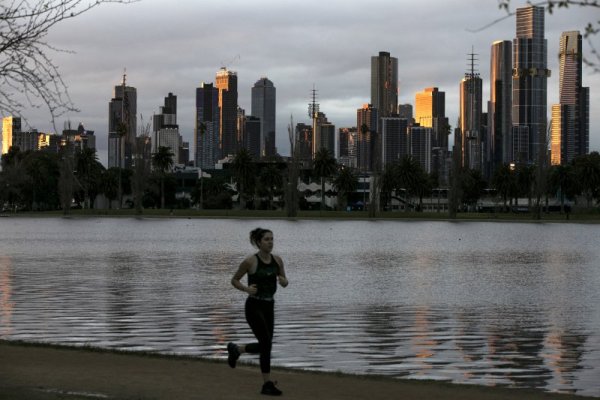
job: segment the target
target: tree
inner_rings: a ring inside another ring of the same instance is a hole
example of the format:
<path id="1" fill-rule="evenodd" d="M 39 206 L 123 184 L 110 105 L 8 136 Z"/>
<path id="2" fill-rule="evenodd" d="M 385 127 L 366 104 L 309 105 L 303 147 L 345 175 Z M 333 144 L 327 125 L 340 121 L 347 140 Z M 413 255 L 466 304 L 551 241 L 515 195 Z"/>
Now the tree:
<path id="1" fill-rule="evenodd" d="M 76 153 L 75 158 L 76 173 L 75 175 L 80 186 L 84 194 L 84 208 L 91 208 L 91 198 L 95 198 L 95 195 L 98 191 L 98 186 L 101 172 L 104 168 L 98 160 L 95 149 L 85 148 L 81 151 Z M 90 192 L 94 192 L 94 197 L 90 196 Z"/>
<path id="2" fill-rule="evenodd" d="M 346 167 L 342 166 L 340 169 L 333 182 L 334 186 L 338 192 L 338 199 L 341 199 L 341 208 L 344 209 L 347 207 L 349 194 L 357 189 L 359 181 L 357 176 L 351 168 Z"/>
<path id="3" fill-rule="evenodd" d="M 77 111 L 68 94 L 67 86 L 63 80 L 56 64 L 52 62 L 49 53 L 53 51 L 59 51 L 46 42 L 46 37 L 51 28 L 61 22 L 78 16 L 104 3 L 131 3 L 139 0 L 96 0 L 88 2 L 81 0 L 63 0 L 57 1 L 44 0 L 40 1 L 6 1 L 0 3 L 0 114 L 20 115 L 20 111 L 27 108 L 25 102 L 36 109 L 42 105 L 48 108 L 53 124 L 57 117 L 67 112 Z"/>
<path id="4" fill-rule="evenodd" d="M 118 198 L 119 194 L 119 183 L 121 180 L 121 169 L 117 167 L 112 167 L 102 172 L 100 179 L 100 189 L 109 202 L 109 209 L 113 208 L 112 207 L 112 202 Z"/>
<path id="5" fill-rule="evenodd" d="M 598 199 L 600 195 L 600 154 L 597 152 L 593 152 L 587 155 L 578 157 L 573 160 L 573 164 L 575 172 L 576 179 L 579 185 L 580 192 L 586 199 L 588 208 L 590 208 L 594 198 Z"/>
<path id="6" fill-rule="evenodd" d="M 507 202 L 510 198 L 511 202 L 516 189 L 516 179 L 515 175 L 508 164 L 504 164 L 494 172 L 494 176 L 492 178 L 492 187 L 494 187 L 500 195 L 503 201 L 503 207 L 506 211 L 507 206 Z"/>
<path id="7" fill-rule="evenodd" d="M 283 182 L 283 178 L 279 169 L 273 164 L 269 164 L 264 168 L 261 171 L 259 175 L 259 182 L 266 190 L 268 194 L 269 198 L 269 209 L 273 209 L 273 202 L 274 194 L 277 190 L 282 188 Z"/>
<path id="8" fill-rule="evenodd" d="M 486 183 L 483 179 L 479 170 L 468 169 L 463 171 L 461 182 L 461 189 L 463 196 L 462 201 L 466 204 L 472 206 L 476 204 L 486 186 Z"/>
<path id="9" fill-rule="evenodd" d="M 313 162 L 313 168 L 315 175 L 321 179 L 321 205 L 320 209 L 323 210 L 324 208 L 325 184 L 325 180 L 333 175 L 336 170 L 337 164 L 335 159 L 329 150 L 325 148 L 322 148 L 316 152 Z"/>
<path id="10" fill-rule="evenodd" d="M 574 195 L 575 182 L 575 178 L 572 165 L 556 165 L 551 167 L 548 179 L 549 186 L 549 190 L 555 194 L 559 194 L 560 198 L 561 208 L 560 212 L 563 213 L 564 211 L 565 198 L 570 198 Z"/>
<path id="11" fill-rule="evenodd" d="M 400 162 L 398 166 L 398 187 L 406 190 L 407 196 L 406 202 L 408 205 L 410 197 L 416 195 L 420 195 L 420 185 L 423 184 L 423 178 L 424 172 L 422 167 L 416 159 L 410 156 L 405 156 Z"/>
<path id="12" fill-rule="evenodd" d="M 165 208 L 165 188 L 164 184 L 166 173 L 172 168 L 173 164 L 173 158 L 174 154 L 172 153 L 170 148 L 163 146 L 159 146 L 157 151 L 152 157 L 152 163 L 154 168 L 158 171 L 160 178 L 161 204 L 161 208 Z"/>
<path id="13" fill-rule="evenodd" d="M 533 190 L 533 186 L 536 180 L 536 167 L 532 165 L 519 165 L 516 170 L 516 179 L 517 187 L 516 194 L 517 198 L 520 196 L 526 196 L 528 200 L 528 206 L 531 210 L 532 202 Z"/>
<path id="14" fill-rule="evenodd" d="M 233 161 L 233 165 L 234 175 L 237 183 L 237 187 L 239 195 L 240 206 L 243 210 L 246 208 L 245 197 L 246 192 L 253 183 L 254 182 L 255 166 L 251 155 L 246 148 L 241 148 L 237 153 Z"/>

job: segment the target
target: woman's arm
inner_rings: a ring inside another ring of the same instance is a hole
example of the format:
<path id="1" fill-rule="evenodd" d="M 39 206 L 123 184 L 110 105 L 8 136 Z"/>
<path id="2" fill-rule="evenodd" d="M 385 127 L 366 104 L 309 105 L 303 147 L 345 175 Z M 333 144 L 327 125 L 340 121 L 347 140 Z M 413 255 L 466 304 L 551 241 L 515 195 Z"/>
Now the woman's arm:
<path id="1" fill-rule="evenodd" d="M 252 267 L 251 258 L 246 258 L 240 265 L 238 269 L 234 275 L 231 280 L 231 284 L 236 288 L 241 291 L 243 291 L 251 295 L 256 294 L 257 288 L 255 284 L 248 286 L 246 286 L 240 281 L 242 278 Z"/>
<path id="2" fill-rule="evenodd" d="M 279 273 L 278 278 L 279 284 L 283 287 L 287 287 L 289 283 L 285 273 L 284 264 L 282 260 L 279 256 L 274 256 L 276 259 L 277 263 L 279 266 Z"/>

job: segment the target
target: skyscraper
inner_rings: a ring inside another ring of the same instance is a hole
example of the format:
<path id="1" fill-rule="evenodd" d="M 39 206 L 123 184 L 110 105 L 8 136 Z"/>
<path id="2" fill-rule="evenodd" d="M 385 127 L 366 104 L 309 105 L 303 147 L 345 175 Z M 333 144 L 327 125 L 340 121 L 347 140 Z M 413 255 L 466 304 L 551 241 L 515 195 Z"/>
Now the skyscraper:
<path id="1" fill-rule="evenodd" d="M 488 105 L 488 139 L 486 143 L 486 157 L 489 162 L 489 172 L 491 176 L 497 168 L 503 164 L 507 164 L 513 161 L 512 150 L 512 43 L 507 40 L 493 42 L 491 49 L 490 80 L 490 101 Z"/>
<path id="2" fill-rule="evenodd" d="M 482 94 L 482 81 L 475 69 L 475 54 L 471 53 L 470 58 L 471 69 L 465 75 L 460 84 L 460 113 L 459 117 L 460 125 L 460 138 L 461 154 L 462 158 L 461 163 L 464 168 L 476 169 L 481 170 L 482 166 Z"/>
<path id="3" fill-rule="evenodd" d="M 219 139 L 219 146 L 221 153 L 221 157 L 235 154 L 238 148 L 237 137 L 238 98 L 237 83 L 237 74 L 223 67 L 216 73 L 216 87 L 218 90 L 218 95 L 220 114 Z"/>
<path id="4" fill-rule="evenodd" d="M 394 116 L 397 114 L 398 100 L 398 61 L 396 57 L 391 57 L 389 52 L 379 52 L 379 56 L 371 56 L 371 101 L 372 107 L 377 109 L 379 118 Z M 379 128 L 373 127 L 374 131 Z"/>
<path id="5" fill-rule="evenodd" d="M 219 148 L 220 126 L 219 90 L 211 84 L 202 83 L 200 87 L 196 89 L 196 117 L 194 134 L 195 152 L 194 158 L 195 166 L 205 169 L 212 169 L 221 157 L 221 153 Z"/>
<path id="6" fill-rule="evenodd" d="M 409 154 L 408 143 L 408 132 L 409 120 L 405 118 L 393 117 L 386 117 L 381 119 L 381 137 L 382 149 L 383 165 L 395 162 L 400 160 L 405 156 Z"/>
<path id="7" fill-rule="evenodd" d="M 374 166 L 374 159 L 377 158 L 376 150 L 374 145 L 377 141 L 374 135 L 377 135 L 378 115 L 378 110 L 370 104 L 364 104 L 362 108 L 357 109 L 357 127 L 358 131 L 357 154 L 358 168 L 362 171 L 372 171 Z"/>
<path id="8" fill-rule="evenodd" d="M 552 109 L 551 156 L 553 165 L 564 164 L 572 161 L 574 157 L 587 154 L 589 150 L 589 88 L 582 87 L 582 36 L 578 31 L 562 32 L 560 41 L 559 58 L 559 104 L 553 105 Z"/>
<path id="9" fill-rule="evenodd" d="M 251 102 L 251 115 L 260 119 L 261 123 L 260 146 L 260 156 L 271 156 L 275 155 L 276 151 L 275 139 L 276 135 L 275 131 L 276 123 L 276 89 L 272 81 L 265 77 L 261 77 L 254 85 L 252 89 Z"/>
<path id="10" fill-rule="evenodd" d="M 425 88 L 423 92 L 418 92 L 415 96 L 415 122 L 424 127 L 429 127 L 433 128 L 434 135 L 432 141 L 432 147 L 440 147 L 446 149 L 448 148 L 448 119 L 445 115 L 445 92 L 442 92 L 436 87 Z"/>
<path id="11" fill-rule="evenodd" d="M 410 154 L 414 159 L 418 161 L 423 168 L 427 173 L 431 173 L 432 169 L 432 150 L 433 128 L 417 126 L 409 127 L 409 140 Z"/>
<path id="12" fill-rule="evenodd" d="M 137 88 L 126 85 L 126 75 L 123 75 L 123 79 L 120 85 L 115 86 L 113 97 L 109 103 L 109 122 L 108 131 L 109 135 L 108 150 L 108 161 L 109 167 L 131 168 L 132 164 L 132 153 L 134 148 L 137 131 Z"/>
<path id="13" fill-rule="evenodd" d="M 10 116 L 8 117 L 4 117 L 2 121 L 2 154 L 6 154 L 13 145 L 13 134 L 21 131 L 21 118 L 17 117 Z"/>
<path id="14" fill-rule="evenodd" d="M 335 125 L 329 122 L 325 114 L 321 112 L 318 112 L 315 125 L 316 129 L 316 133 L 314 136 L 314 140 L 319 141 L 316 145 L 317 151 L 321 149 L 327 149 L 330 153 L 332 157 L 335 157 Z"/>
<path id="15" fill-rule="evenodd" d="M 547 65 L 547 42 L 544 36 L 544 7 L 529 6 L 517 9 L 516 18 L 516 37 L 513 41 L 513 67 L 512 110 L 513 142 L 517 139 L 513 136 L 518 132 L 522 135 L 527 130 L 529 138 L 527 153 L 513 153 L 514 160 L 519 163 L 537 163 L 541 149 L 542 155 L 546 153 L 547 103 L 547 79 L 550 75 Z M 520 144 L 524 142 L 521 137 Z"/>
<path id="16" fill-rule="evenodd" d="M 170 92 L 167 97 L 164 98 L 164 106 L 160 107 L 160 113 L 153 116 L 153 128 L 152 149 L 152 153 L 156 153 L 159 147 L 168 147 L 173 155 L 173 160 L 175 164 L 179 164 L 181 161 L 179 158 L 179 151 L 182 144 L 182 139 L 179 132 L 179 128 L 177 122 L 177 97 Z"/>
<path id="17" fill-rule="evenodd" d="M 338 161 L 339 163 L 348 167 L 357 168 L 357 160 L 356 156 L 357 150 L 357 135 L 358 131 L 356 127 L 352 127 L 348 128 L 339 128 L 338 143 Z"/>

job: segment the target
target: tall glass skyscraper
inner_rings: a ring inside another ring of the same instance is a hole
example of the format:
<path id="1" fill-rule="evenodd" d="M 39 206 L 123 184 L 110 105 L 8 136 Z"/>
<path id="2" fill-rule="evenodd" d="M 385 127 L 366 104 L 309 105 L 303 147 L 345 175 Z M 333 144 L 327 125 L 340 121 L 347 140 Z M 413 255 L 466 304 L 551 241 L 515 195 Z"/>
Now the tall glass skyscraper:
<path id="1" fill-rule="evenodd" d="M 488 138 L 486 147 L 487 159 L 489 162 L 489 175 L 492 176 L 494 172 L 500 165 L 509 163 L 513 161 L 512 151 L 512 43 L 507 40 L 493 42 L 491 49 L 490 80 L 490 101 L 488 105 Z"/>
<path id="2" fill-rule="evenodd" d="M 479 75 L 475 70 L 476 54 L 472 53 L 469 60 L 471 65 L 470 71 L 466 73 L 460 84 L 460 112 L 459 116 L 461 165 L 465 168 L 482 170 L 482 81 Z"/>
<path id="3" fill-rule="evenodd" d="M 196 116 L 194 136 L 195 148 L 195 166 L 205 169 L 212 169 L 217 161 L 221 158 L 219 146 L 220 113 L 219 102 L 219 90 L 211 84 L 202 83 L 201 87 L 196 89 Z"/>
<path id="4" fill-rule="evenodd" d="M 260 133 L 260 156 L 273 156 L 276 152 L 275 137 L 276 139 L 276 89 L 272 81 L 265 77 L 261 77 L 253 86 L 251 94 L 251 115 L 260 119 L 261 126 Z"/>
<path id="5" fill-rule="evenodd" d="M 371 105 L 378 110 L 379 118 L 394 116 L 397 114 L 398 100 L 398 61 L 396 57 L 391 57 L 389 52 L 380 52 L 378 56 L 371 56 Z"/>
<path id="6" fill-rule="evenodd" d="M 109 124 L 108 131 L 109 135 L 108 144 L 108 167 L 132 168 L 132 159 L 137 133 L 137 88 L 126 85 L 126 77 L 124 74 L 122 84 L 114 87 L 114 96 L 109 103 Z"/>
<path id="7" fill-rule="evenodd" d="M 513 150 L 515 146 L 515 133 L 522 135 L 527 131 L 528 139 L 528 145 L 525 152 L 520 151 L 512 154 L 515 162 L 532 164 L 538 162 L 538 154 L 542 151 L 545 155 L 547 145 L 546 140 L 547 118 L 547 79 L 550 75 L 547 65 L 547 42 L 544 36 L 544 7 L 529 6 L 517 9 L 516 18 L 516 37 L 513 41 L 513 85 L 512 92 Z M 517 141 L 524 144 L 525 138 L 520 137 Z M 525 148 L 521 146 L 521 150 Z"/>
<path id="8" fill-rule="evenodd" d="M 577 31 L 562 32 L 560 41 L 559 60 L 559 104 L 553 105 L 552 110 L 552 140 L 551 144 L 552 164 L 556 165 L 565 164 L 572 161 L 574 157 L 587 154 L 589 150 L 589 88 L 582 86 L 582 35 Z"/>

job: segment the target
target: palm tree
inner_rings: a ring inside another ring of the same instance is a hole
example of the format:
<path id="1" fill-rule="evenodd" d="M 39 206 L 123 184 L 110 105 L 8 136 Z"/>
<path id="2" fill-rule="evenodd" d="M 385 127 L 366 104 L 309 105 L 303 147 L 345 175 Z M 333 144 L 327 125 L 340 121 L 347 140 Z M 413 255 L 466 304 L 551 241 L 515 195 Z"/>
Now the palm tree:
<path id="1" fill-rule="evenodd" d="M 174 154 L 172 153 L 170 148 L 163 146 L 159 146 L 158 150 L 152 157 L 152 163 L 155 168 L 159 171 L 160 176 L 161 192 L 161 208 L 165 208 L 164 183 L 164 179 L 167 171 L 171 169 L 173 165 L 173 158 Z"/>
<path id="2" fill-rule="evenodd" d="M 246 148 L 241 148 L 237 153 L 233 161 L 233 167 L 235 178 L 237 182 L 237 187 L 239 195 L 240 207 L 245 210 L 245 191 L 252 185 L 254 178 L 255 166 L 251 155 Z"/>
<path id="3" fill-rule="evenodd" d="M 564 212 L 565 197 L 571 197 L 574 188 L 575 178 L 573 168 L 571 165 L 556 165 L 551 167 L 548 179 L 549 188 L 554 194 L 559 193 L 561 206 L 560 213 Z"/>
<path id="4" fill-rule="evenodd" d="M 399 165 L 398 161 L 393 163 L 389 163 L 385 165 L 382 175 L 381 189 L 382 197 L 382 203 L 387 206 L 391 200 L 393 191 L 402 188 L 399 184 Z"/>
<path id="5" fill-rule="evenodd" d="M 517 188 L 518 192 L 517 196 L 522 195 L 526 195 L 528 199 L 528 206 L 531 210 L 532 202 L 532 195 L 533 197 L 532 188 L 535 181 L 536 171 L 535 166 L 531 165 L 522 165 L 517 168 Z"/>
<path id="6" fill-rule="evenodd" d="M 591 203 L 592 199 L 600 194 L 600 154 L 597 152 L 593 152 L 588 155 L 577 157 L 573 162 L 576 178 L 581 190 L 581 192 L 585 197 L 587 201 L 587 208 L 591 207 Z"/>
<path id="7" fill-rule="evenodd" d="M 327 148 L 322 148 L 316 152 L 313 162 L 313 169 L 316 176 L 321 178 L 321 210 L 325 209 L 324 208 L 325 184 L 325 180 L 333 175 L 336 170 L 337 164 L 335 159 Z"/>
<path id="8" fill-rule="evenodd" d="M 515 175 L 511 169 L 509 165 L 505 164 L 496 170 L 492 179 L 492 185 L 499 193 L 503 200 L 503 207 L 505 211 L 507 207 L 507 200 L 510 199 L 512 203 L 512 196 L 515 191 L 516 186 L 516 182 Z"/>
<path id="9" fill-rule="evenodd" d="M 407 190 L 407 197 L 419 194 L 424 172 L 419 162 L 414 158 L 410 156 L 405 156 L 400 162 L 397 168 L 398 172 L 398 186 Z M 406 203 L 409 204 L 409 199 L 406 199 Z"/>
<path id="10" fill-rule="evenodd" d="M 355 175 L 351 168 L 346 167 L 342 166 L 339 171 L 333 182 L 333 185 L 338 192 L 338 196 L 341 200 L 341 208 L 344 209 L 346 208 L 348 201 L 348 196 L 351 192 L 355 191 L 358 186 L 359 181 L 357 175 Z"/>
<path id="11" fill-rule="evenodd" d="M 117 167 L 111 167 L 103 172 L 101 176 L 101 190 L 104 195 L 107 199 L 109 203 L 109 209 L 111 209 L 113 201 L 118 198 L 119 192 L 119 183 L 121 180 L 121 169 Z"/>
<path id="12" fill-rule="evenodd" d="M 269 209 L 273 209 L 273 202 L 274 192 L 277 188 L 281 188 L 283 184 L 283 178 L 279 169 L 273 164 L 270 164 L 264 168 L 263 168 L 259 176 L 259 181 L 263 187 L 267 189 L 269 196 Z"/>
<path id="13" fill-rule="evenodd" d="M 92 148 L 85 148 L 76 154 L 75 165 L 76 163 L 76 176 L 79 184 L 83 190 L 84 194 L 84 208 L 90 208 L 90 191 L 97 182 L 103 167 L 99 162 L 97 157 L 96 150 Z"/>

